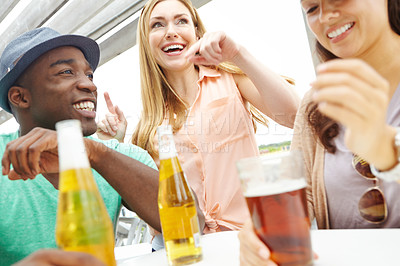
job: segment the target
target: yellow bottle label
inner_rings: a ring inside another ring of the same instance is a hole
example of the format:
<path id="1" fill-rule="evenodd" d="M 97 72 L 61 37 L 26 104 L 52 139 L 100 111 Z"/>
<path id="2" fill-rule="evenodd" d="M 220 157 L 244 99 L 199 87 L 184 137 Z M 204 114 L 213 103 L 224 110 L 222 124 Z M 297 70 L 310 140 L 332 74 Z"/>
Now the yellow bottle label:
<path id="1" fill-rule="evenodd" d="M 199 233 L 199 228 L 197 214 L 193 203 L 189 203 L 179 207 L 161 206 L 159 210 L 161 222 L 163 230 L 163 236 L 165 240 L 176 239 L 188 238 L 193 236 L 193 234 Z"/>
<path id="2" fill-rule="evenodd" d="M 180 207 L 160 207 L 160 215 L 162 230 L 166 248 L 167 255 L 171 265 L 187 264 L 185 263 L 200 261 L 202 257 L 202 249 L 200 245 L 200 235 L 197 215 L 194 204 L 190 203 Z"/>

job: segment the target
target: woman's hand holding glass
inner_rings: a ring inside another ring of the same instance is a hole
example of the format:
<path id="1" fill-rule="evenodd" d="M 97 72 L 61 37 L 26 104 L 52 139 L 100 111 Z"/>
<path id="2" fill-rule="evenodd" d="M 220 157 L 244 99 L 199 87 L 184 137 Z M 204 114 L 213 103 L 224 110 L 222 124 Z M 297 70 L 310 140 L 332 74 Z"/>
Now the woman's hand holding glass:
<path id="1" fill-rule="evenodd" d="M 265 245 L 257 236 L 254 230 L 251 220 L 249 218 L 246 222 L 241 230 L 238 235 L 240 242 L 240 265 L 245 266 L 251 266 L 249 265 L 260 266 L 264 265 L 267 266 L 276 266 L 277 264 L 270 259 L 270 251 Z"/>
<path id="2" fill-rule="evenodd" d="M 124 115 L 124 113 L 120 110 L 118 106 L 114 106 L 110 98 L 109 94 L 105 91 L 104 96 L 109 113 L 107 113 L 104 119 L 97 124 L 97 134 L 99 138 L 105 140 L 112 139 L 116 139 L 120 142 L 123 142 L 125 135 L 127 127 L 127 121 Z"/>
<path id="3" fill-rule="evenodd" d="M 345 136 L 345 142 L 348 148 L 354 153 L 365 159 L 368 162 L 374 164 L 377 169 L 384 170 L 389 169 L 395 165 L 397 161 L 394 146 L 394 137 L 396 132 L 394 128 L 386 124 L 386 113 L 390 97 L 389 83 L 377 72 L 364 61 L 356 59 L 339 59 L 327 62 L 317 67 L 317 78 L 312 84 L 314 91 L 313 100 L 318 103 L 318 107 L 321 112 L 346 127 Z"/>
<path id="4" fill-rule="evenodd" d="M 241 47 L 237 44 L 228 36 L 224 32 L 218 31 L 220 32 L 206 32 L 203 37 L 190 47 L 186 54 L 186 58 L 190 61 L 195 64 L 202 65 L 217 65 L 222 62 L 230 61 L 232 62 L 234 58 L 238 53 Z"/>
<path id="5" fill-rule="evenodd" d="M 251 219 L 248 219 L 245 223 L 241 230 L 239 231 L 238 236 L 240 243 L 240 266 L 274 266 L 278 265 L 270 258 L 271 253 L 267 246 L 259 239 L 255 232 Z M 314 260 L 318 260 L 318 255 L 314 252 L 313 255 Z"/>

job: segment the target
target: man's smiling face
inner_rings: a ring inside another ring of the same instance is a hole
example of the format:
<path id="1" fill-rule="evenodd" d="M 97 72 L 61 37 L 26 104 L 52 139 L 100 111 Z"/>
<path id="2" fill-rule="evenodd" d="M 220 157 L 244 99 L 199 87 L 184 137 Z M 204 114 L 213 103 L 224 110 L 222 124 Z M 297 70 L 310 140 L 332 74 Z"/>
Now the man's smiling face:
<path id="1" fill-rule="evenodd" d="M 96 131 L 97 127 L 95 122 L 97 98 L 97 89 L 93 82 L 93 71 L 80 49 L 70 46 L 64 46 L 52 50 L 40 56 L 25 72 L 19 85 L 29 89 L 32 98 L 29 111 L 35 126 L 51 129 L 55 129 L 55 123 L 62 120 L 71 119 L 77 119 L 81 121 L 84 135 L 91 135 Z"/>

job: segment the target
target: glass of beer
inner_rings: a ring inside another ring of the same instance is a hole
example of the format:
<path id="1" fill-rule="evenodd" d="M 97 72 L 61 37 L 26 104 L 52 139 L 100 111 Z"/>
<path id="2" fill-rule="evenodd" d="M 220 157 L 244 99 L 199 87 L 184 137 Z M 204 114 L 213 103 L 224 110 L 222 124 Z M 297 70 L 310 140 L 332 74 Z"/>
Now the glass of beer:
<path id="1" fill-rule="evenodd" d="M 300 152 L 286 152 L 242 159 L 237 162 L 237 167 L 239 174 L 243 191 L 249 208 L 256 233 L 261 240 L 267 245 L 271 252 L 271 259 L 281 266 L 308 265 L 313 265 L 313 259 L 310 235 L 310 224 L 306 202 L 306 183 L 304 173 L 304 164 Z"/>

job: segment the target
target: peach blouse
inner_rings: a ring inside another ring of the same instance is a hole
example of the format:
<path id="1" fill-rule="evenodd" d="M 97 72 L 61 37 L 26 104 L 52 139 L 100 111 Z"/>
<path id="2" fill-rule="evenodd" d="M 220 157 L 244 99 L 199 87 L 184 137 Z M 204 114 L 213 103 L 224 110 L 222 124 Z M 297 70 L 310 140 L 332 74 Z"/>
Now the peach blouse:
<path id="1" fill-rule="evenodd" d="M 199 67 L 198 94 L 192 106 L 188 111 L 187 121 L 174 136 L 179 159 L 190 185 L 198 197 L 200 207 L 204 214 L 206 225 L 203 233 L 210 233 L 225 230 L 239 230 L 250 215 L 240 187 L 240 183 L 235 164 L 236 161 L 242 158 L 255 156 L 259 154 L 250 113 L 246 107 L 241 95 L 231 74 L 204 67 Z"/>

